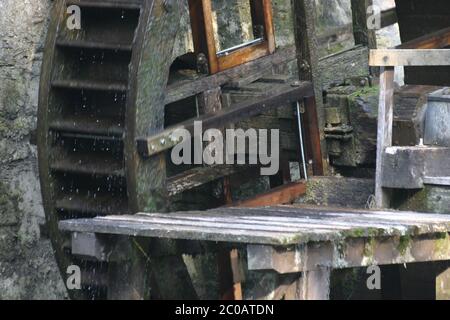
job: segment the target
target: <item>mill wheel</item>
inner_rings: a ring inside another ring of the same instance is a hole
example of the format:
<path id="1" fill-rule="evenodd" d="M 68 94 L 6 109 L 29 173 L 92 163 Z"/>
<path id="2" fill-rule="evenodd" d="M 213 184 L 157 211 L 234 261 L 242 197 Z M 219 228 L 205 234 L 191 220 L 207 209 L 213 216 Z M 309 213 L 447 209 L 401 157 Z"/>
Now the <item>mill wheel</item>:
<path id="1" fill-rule="evenodd" d="M 161 210 L 164 202 L 163 193 L 158 187 L 165 178 L 164 162 L 159 156 L 143 163 L 137 153 L 135 141 L 136 137 L 159 132 L 164 127 L 164 92 L 169 77 L 170 61 L 166 58 L 171 56 L 179 23 L 179 1 L 123 0 L 59 0 L 54 3 L 48 32 L 41 77 L 38 122 L 38 148 L 41 185 L 48 229 L 63 277 L 69 265 L 77 265 L 82 268 L 83 290 L 72 292 L 73 298 L 104 298 L 107 290 L 106 275 L 108 264 L 104 262 L 83 261 L 71 254 L 68 236 L 58 231 L 58 222 L 64 219 L 133 213 L 146 210 Z M 72 14 L 67 8 L 75 4 L 81 8 L 81 29 L 69 30 L 66 19 Z M 145 182 L 142 177 L 153 177 Z"/>

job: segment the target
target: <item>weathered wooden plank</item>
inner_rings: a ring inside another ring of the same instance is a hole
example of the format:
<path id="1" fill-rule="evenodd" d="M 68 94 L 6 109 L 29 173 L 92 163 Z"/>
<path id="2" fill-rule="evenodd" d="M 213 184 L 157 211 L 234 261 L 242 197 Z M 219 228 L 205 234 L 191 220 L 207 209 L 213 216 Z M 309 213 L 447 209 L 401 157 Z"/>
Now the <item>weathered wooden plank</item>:
<path id="1" fill-rule="evenodd" d="M 364 239 L 360 238 L 348 239 L 344 242 L 336 243 L 328 242 L 314 243 L 288 248 L 265 246 L 247 246 L 247 250 L 249 265 L 249 270 L 274 270 L 281 274 L 294 273 L 318 270 L 322 268 L 343 269 L 358 267 L 365 267 L 373 265 L 396 265 L 410 263 L 450 260 L 450 237 L 446 234 L 417 237 L 401 238 L 403 237 Z"/>
<path id="2" fill-rule="evenodd" d="M 294 61 L 296 58 L 296 51 L 295 46 L 288 46 L 277 50 L 274 54 L 256 60 L 210 76 L 200 76 L 199 79 L 191 81 L 183 81 L 172 84 L 167 87 L 165 104 L 176 102 L 212 89 L 230 84 L 234 86 L 241 83 L 247 83 L 252 80 L 270 73 L 274 67 Z M 319 58 L 319 72 L 324 89 L 333 83 L 338 83 L 342 82 L 344 78 L 355 76 L 366 75 L 368 72 L 368 51 L 367 47 L 361 46 L 357 46 L 348 50 L 327 56 Z M 249 74 L 259 76 L 251 76 L 249 79 Z M 356 58 L 359 61 L 355 62 Z"/>
<path id="3" fill-rule="evenodd" d="M 104 8 L 108 9 L 109 8 L 132 9 L 136 10 L 140 9 L 141 6 L 143 2 L 143 0 L 131 0 L 125 1 L 123 0 L 119 1 L 115 1 L 109 0 L 111 1 L 91 0 L 69 0 L 68 2 L 67 0 L 67 5 L 77 5 L 81 7 L 89 7 Z"/>
<path id="4" fill-rule="evenodd" d="M 295 234 L 255 231 L 251 235 L 235 230 L 231 230 L 215 229 L 213 233 L 209 232 L 203 228 L 194 226 L 170 227 L 163 225 L 145 225 L 141 223 L 120 223 L 103 220 L 104 221 L 96 221 L 94 225 L 92 220 L 79 220 L 75 221 L 64 221 L 59 224 L 62 230 L 70 229 L 71 231 L 82 232 L 93 232 L 103 234 L 128 235 L 138 237 L 187 240 L 197 240 L 219 242 L 230 242 L 230 238 L 235 243 L 245 243 L 270 244 L 279 245 L 290 242 L 293 238 L 297 238 L 297 234 Z"/>
<path id="5" fill-rule="evenodd" d="M 171 214 L 171 218 L 173 221 L 182 222 L 187 225 L 202 224 L 203 222 L 207 222 L 209 226 L 218 226 L 219 227 L 225 224 L 229 226 L 232 224 L 241 226 L 241 229 L 246 229 L 247 227 L 253 230 L 255 226 L 261 226 L 264 230 L 269 227 L 273 227 L 278 230 L 287 231 L 296 231 L 304 229 L 324 229 L 324 222 L 318 220 L 303 218 L 291 218 L 280 216 L 255 216 L 249 217 L 237 215 L 231 215 L 224 214 L 220 216 L 209 217 L 204 215 L 186 216 Z M 327 221 L 328 230 L 334 230 L 336 231 L 347 230 L 351 227 L 367 227 L 368 225 L 367 221 L 360 222 L 352 220 L 351 226 L 347 221 Z M 384 223 L 380 223 L 376 225 L 381 228 L 387 228 L 399 225 L 403 228 L 406 223 L 399 223 L 395 224 L 389 221 Z M 156 217 L 153 213 L 151 217 Z M 159 216 L 159 218 L 165 218 L 163 215 L 163 217 Z"/>
<path id="6" fill-rule="evenodd" d="M 306 186 L 304 182 L 298 183 L 292 183 L 273 189 L 266 193 L 253 198 L 231 205 L 237 207 L 255 207 L 270 206 L 286 204 L 290 204 L 297 200 L 298 198 L 306 193 Z"/>
<path id="7" fill-rule="evenodd" d="M 305 81 L 294 87 L 284 85 L 280 85 L 272 91 L 254 99 L 240 103 L 234 106 L 219 111 L 214 114 L 208 114 L 195 119 L 202 123 L 203 130 L 214 128 L 220 128 L 227 124 L 250 118 L 267 111 L 278 108 L 288 103 L 292 103 L 300 100 L 304 97 L 312 94 L 312 84 Z M 165 130 L 153 136 L 147 137 L 142 136 L 137 139 L 138 147 L 140 154 L 145 157 L 157 154 L 169 149 L 182 142 L 171 137 L 178 129 L 185 129 L 194 134 L 194 121 L 190 120 L 173 127 Z"/>
<path id="8" fill-rule="evenodd" d="M 446 221 L 440 221 L 435 218 L 427 218 L 427 220 L 414 219 L 410 217 L 400 217 L 395 220 L 386 215 L 374 214 L 364 214 L 336 213 L 324 215 L 316 215 L 313 211 L 305 212 L 308 209 L 302 208 L 303 215 L 294 215 L 293 212 L 282 212 L 280 208 L 268 208 L 253 214 L 245 213 L 237 213 L 243 209 L 235 210 L 234 214 L 224 211 L 215 210 L 216 215 L 207 214 L 209 213 L 192 215 L 180 214 L 171 214 L 170 219 L 174 221 L 183 222 L 188 225 L 205 222 L 211 223 L 232 224 L 240 224 L 244 230 L 247 224 L 251 228 L 254 226 L 261 226 L 286 227 L 285 231 L 289 231 L 292 228 L 299 230 L 307 229 L 309 231 L 328 229 L 338 232 L 352 228 L 364 230 L 364 228 L 372 229 L 373 233 L 377 230 L 389 230 L 390 234 L 395 234 L 393 227 L 406 232 L 408 228 L 413 227 L 416 233 L 439 232 L 444 230 L 437 225 L 441 222 L 446 223 Z M 167 219 L 167 217 L 159 214 L 153 214 L 150 216 L 162 219 Z M 139 216 L 144 218 L 147 214 L 139 214 Z M 394 212 L 388 213 L 391 217 Z"/>
<path id="9" fill-rule="evenodd" d="M 393 128 L 394 91 L 394 79 L 395 69 L 392 67 L 382 67 L 380 71 L 381 72 L 380 81 L 380 95 L 379 104 L 378 127 L 377 134 L 378 138 L 377 143 L 377 155 L 376 178 L 375 197 L 376 195 L 376 204 L 378 208 L 388 208 L 390 203 L 389 195 L 388 192 L 383 189 L 382 185 L 383 167 L 382 165 L 385 154 L 385 148 L 392 146 Z"/>
<path id="10" fill-rule="evenodd" d="M 450 49 L 378 49 L 370 51 L 369 64 L 372 66 L 383 66 L 387 67 L 402 66 L 446 66 L 450 64 Z"/>
<path id="11" fill-rule="evenodd" d="M 173 196 L 195 188 L 210 182 L 245 171 L 258 168 L 257 166 L 239 165 L 217 165 L 213 166 L 208 166 L 195 168 L 169 178 L 167 182 L 167 188 L 170 196 Z"/>
<path id="12" fill-rule="evenodd" d="M 166 97 L 165 104 L 169 104 L 198 94 L 205 91 L 219 87 L 231 82 L 236 81 L 240 78 L 245 78 L 250 74 L 259 73 L 264 70 L 270 71 L 275 66 L 295 60 L 296 56 L 294 46 L 290 46 L 285 48 L 279 49 L 273 54 L 233 68 L 216 74 L 215 75 L 202 77 L 194 81 L 187 81 L 179 82 L 169 86 L 166 91 Z"/>
<path id="13" fill-rule="evenodd" d="M 450 148 L 425 146 L 419 146 L 417 147 L 389 147 L 385 149 L 382 165 L 383 171 L 381 179 L 382 186 L 386 188 L 413 189 L 421 189 L 428 182 L 434 177 L 437 184 L 438 180 L 436 178 L 450 176 L 450 165 L 448 164 L 450 156 Z M 427 182 L 423 180 L 427 177 Z"/>
<path id="14" fill-rule="evenodd" d="M 441 215 L 431 215 L 405 212 L 379 211 L 335 209 L 300 208 L 286 206 L 270 208 L 223 208 L 209 212 L 174 213 L 170 215 L 145 213 L 132 216 L 117 216 L 82 220 L 64 221 L 59 224 L 61 229 L 76 232 L 80 232 L 180 239 L 259 244 L 286 245 L 322 241 L 346 241 L 353 238 L 390 237 L 411 237 L 428 234 L 445 233 L 450 231 L 450 217 Z"/>
<path id="15" fill-rule="evenodd" d="M 317 173 L 317 175 L 327 174 L 328 170 L 328 162 L 325 135 L 324 136 L 325 120 L 325 115 L 323 99 L 323 86 L 321 82 L 319 63 L 319 58 L 317 54 L 316 22 L 316 18 L 315 2 L 306 0 L 292 1 L 293 9 L 295 30 L 295 40 L 297 52 L 297 61 L 299 73 L 299 79 L 303 81 L 311 81 L 314 85 L 314 99 L 308 99 L 307 103 L 315 110 L 309 110 L 309 114 L 314 122 L 310 124 L 310 128 L 317 128 L 319 132 L 319 136 L 318 145 L 313 148 L 320 148 L 320 153 L 316 152 L 312 155 L 318 167 L 320 166 L 321 173 Z M 321 156 L 320 162 L 314 155 Z"/>

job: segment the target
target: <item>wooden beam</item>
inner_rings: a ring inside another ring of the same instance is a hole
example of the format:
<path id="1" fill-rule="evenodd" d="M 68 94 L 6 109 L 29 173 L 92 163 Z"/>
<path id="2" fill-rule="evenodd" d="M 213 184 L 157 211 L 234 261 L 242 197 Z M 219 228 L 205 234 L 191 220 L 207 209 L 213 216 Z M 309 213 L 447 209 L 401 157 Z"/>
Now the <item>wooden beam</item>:
<path id="1" fill-rule="evenodd" d="M 439 49 L 444 48 L 450 46 L 450 27 L 426 35 L 410 41 L 404 43 L 396 47 L 398 49 Z"/>
<path id="2" fill-rule="evenodd" d="M 382 29 L 395 24 L 398 22 L 397 11 L 396 13 L 396 8 L 394 7 L 381 12 L 381 29 Z"/>
<path id="3" fill-rule="evenodd" d="M 305 111 L 303 117 L 302 117 L 304 129 L 307 137 L 306 148 L 306 155 L 308 164 L 312 165 L 313 174 L 316 176 L 321 176 L 325 175 L 325 166 L 322 152 L 321 143 L 321 127 L 319 127 L 319 119 L 316 106 L 315 98 L 311 96 L 304 99 L 304 107 Z"/>
<path id="4" fill-rule="evenodd" d="M 257 207 L 272 206 L 279 205 L 290 204 L 306 193 L 306 186 L 305 182 L 292 182 L 294 183 L 287 184 L 269 191 L 268 192 L 247 200 L 233 204 L 232 207 Z"/>
<path id="5" fill-rule="evenodd" d="M 376 195 L 376 204 L 378 208 L 388 208 L 390 204 L 389 193 L 382 187 L 383 167 L 385 152 L 386 148 L 392 146 L 393 128 L 394 88 L 394 76 L 395 70 L 392 66 L 387 68 L 381 67 L 380 84 L 380 95 L 379 104 L 378 127 L 377 155 L 376 178 L 376 187 L 375 191 Z"/>
<path id="6" fill-rule="evenodd" d="M 281 106 L 301 100 L 303 97 L 312 95 L 313 90 L 311 82 L 303 82 L 295 87 L 284 85 L 260 97 L 240 103 L 232 107 L 220 110 L 214 114 L 204 115 L 195 120 L 201 122 L 203 130 L 214 128 L 221 128 L 228 124 L 250 118 Z M 139 152 L 142 156 L 147 157 L 158 154 L 173 147 L 181 142 L 173 138 L 173 135 L 177 130 L 184 129 L 194 134 L 194 120 L 188 121 L 163 131 L 153 136 L 149 137 L 142 136 L 136 140 L 138 145 Z M 203 131 L 199 134 L 203 135 Z"/>
<path id="7" fill-rule="evenodd" d="M 256 245 L 247 245 L 248 267 L 250 271 L 266 271 L 271 270 L 283 274 L 296 273 L 308 271 L 317 271 L 324 267 L 336 270 L 343 269 L 365 267 L 373 265 L 401 265 L 401 264 L 450 260 L 450 237 L 444 234 L 430 234 L 425 236 L 415 237 L 363 238 L 348 239 L 343 243 L 320 242 L 316 243 L 311 242 L 305 245 L 287 248 Z"/>
<path id="8" fill-rule="evenodd" d="M 317 126 L 320 131 L 320 144 L 323 168 L 325 175 L 328 170 L 328 163 L 326 143 L 324 131 L 325 125 L 325 113 L 323 99 L 323 89 L 320 72 L 317 43 L 315 21 L 315 1 L 305 0 L 292 0 L 294 22 L 295 38 L 297 53 L 297 58 L 300 80 L 312 81 L 314 86 L 315 98 L 315 105 L 317 117 Z"/>
<path id="9" fill-rule="evenodd" d="M 450 49 L 379 49 L 377 50 L 371 50 L 370 53 L 369 64 L 372 66 L 383 66 L 387 67 L 404 66 L 445 66 L 450 65 Z"/>
<path id="10" fill-rule="evenodd" d="M 256 60 L 210 76 L 202 76 L 196 80 L 182 81 L 169 85 L 166 90 L 166 94 L 165 105 L 188 98 L 209 90 L 213 90 L 224 85 L 229 85 L 233 87 L 237 84 L 242 82 L 255 81 L 266 74 L 270 74 L 273 68 L 290 62 L 296 59 L 296 49 L 294 45 L 278 49 L 273 55 L 266 56 Z M 339 81 L 352 74 L 356 76 L 361 75 L 361 71 L 367 63 L 368 57 L 367 47 L 357 46 L 350 49 L 324 57 L 319 58 L 319 73 L 324 86 L 328 86 L 331 82 Z M 358 58 L 358 66 L 354 66 L 348 61 L 353 61 Z M 325 73 L 330 74 L 328 79 L 322 78 Z"/>
<path id="11" fill-rule="evenodd" d="M 201 93 L 205 91 L 219 87 L 231 82 L 236 79 L 248 77 L 251 74 L 259 73 L 265 70 L 269 71 L 275 66 L 292 61 L 296 58 L 296 53 L 294 45 L 285 48 L 279 49 L 272 55 L 266 56 L 261 58 L 218 73 L 210 76 L 205 76 L 193 81 L 182 81 L 168 86 L 166 90 L 166 95 L 165 104 L 169 104 Z"/>
<path id="12" fill-rule="evenodd" d="M 259 168 L 258 166 L 240 165 L 215 165 L 213 166 L 197 167 L 174 176 L 170 177 L 167 182 L 167 188 L 170 196 L 173 196 L 195 188 L 205 184 L 222 178 L 231 176 L 244 171 L 254 170 L 255 171 Z"/>
<path id="13" fill-rule="evenodd" d="M 383 165 L 382 186 L 386 188 L 405 189 L 419 189 L 423 188 L 425 184 L 446 184 L 450 175 L 450 164 L 448 160 L 450 157 L 450 148 L 431 146 L 418 146 L 416 147 L 389 147 L 385 149 L 385 154 L 383 158 Z"/>

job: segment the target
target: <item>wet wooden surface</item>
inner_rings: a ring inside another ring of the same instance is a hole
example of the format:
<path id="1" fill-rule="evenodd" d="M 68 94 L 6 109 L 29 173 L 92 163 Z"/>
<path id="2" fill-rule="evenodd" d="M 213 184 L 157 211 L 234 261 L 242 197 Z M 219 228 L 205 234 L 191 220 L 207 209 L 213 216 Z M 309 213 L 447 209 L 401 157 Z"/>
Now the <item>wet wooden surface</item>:
<path id="1" fill-rule="evenodd" d="M 75 232 L 88 232 L 92 233 L 193 240 L 286 246 L 303 244 L 311 242 L 338 241 L 354 238 L 383 238 L 407 236 L 414 237 L 429 234 L 448 233 L 450 229 L 450 216 L 416 213 L 412 212 L 374 211 L 286 206 L 261 208 L 225 208 L 204 212 L 193 212 L 166 214 L 151 214 L 143 213 L 132 216 L 112 216 L 92 219 L 60 221 L 60 229 Z"/>

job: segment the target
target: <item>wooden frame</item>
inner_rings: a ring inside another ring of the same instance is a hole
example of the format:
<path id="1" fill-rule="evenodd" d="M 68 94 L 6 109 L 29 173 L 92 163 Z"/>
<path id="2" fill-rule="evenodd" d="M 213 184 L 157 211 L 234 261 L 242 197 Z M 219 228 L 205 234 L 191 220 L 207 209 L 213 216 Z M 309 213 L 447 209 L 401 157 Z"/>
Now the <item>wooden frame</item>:
<path id="1" fill-rule="evenodd" d="M 271 0 L 250 0 L 253 24 L 260 24 L 264 25 L 264 37 L 263 41 L 238 48 L 226 54 L 219 56 L 216 48 L 213 24 L 211 0 L 189 0 L 189 6 L 195 53 L 203 53 L 208 57 L 210 72 L 212 74 L 229 69 L 242 64 L 270 54 L 274 53 L 275 49 L 275 43 L 274 30 L 272 18 L 272 9 Z"/>
<path id="2" fill-rule="evenodd" d="M 376 50 L 371 50 L 370 55 L 370 64 L 373 66 L 387 67 L 404 66 L 445 66 L 450 64 L 450 49 L 380 49 Z"/>
<path id="3" fill-rule="evenodd" d="M 443 66 L 450 65 L 450 49 L 380 49 L 376 50 L 371 50 L 369 62 L 371 66 L 381 66 L 380 87 L 380 95 L 378 123 L 377 167 L 376 170 L 376 204 L 377 208 L 388 208 L 390 205 L 390 194 L 387 189 L 383 187 L 383 165 L 387 147 L 392 147 L 392 135 L 394 115 L 394 86 L 395 66 Z M 418 44 L 418 46 L 425 40 L 421 39 Z"/>

